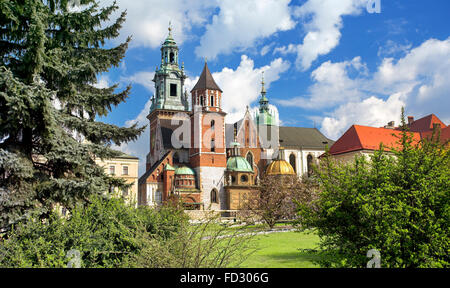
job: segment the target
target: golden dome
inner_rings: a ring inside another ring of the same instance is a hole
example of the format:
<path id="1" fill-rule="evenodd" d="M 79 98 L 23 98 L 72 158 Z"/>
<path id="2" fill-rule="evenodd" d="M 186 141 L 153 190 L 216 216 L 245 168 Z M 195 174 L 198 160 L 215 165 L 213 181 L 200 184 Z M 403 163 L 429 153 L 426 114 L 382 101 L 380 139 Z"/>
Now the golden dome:
<path id="1" fill-rule="evenodd" d="M 296 174 L 293 168 L 287 161 L 278 159 L 273 161 L 267 166 L 266 171 L 266 175 L 294 175 Z"/>

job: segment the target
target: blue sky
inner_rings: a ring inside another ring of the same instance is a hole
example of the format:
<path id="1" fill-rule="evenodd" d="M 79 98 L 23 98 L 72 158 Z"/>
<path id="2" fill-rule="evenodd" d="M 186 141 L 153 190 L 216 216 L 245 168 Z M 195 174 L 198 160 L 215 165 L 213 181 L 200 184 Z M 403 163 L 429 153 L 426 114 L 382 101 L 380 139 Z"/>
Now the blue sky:
<path id="1" fill-rule="evenodd" d="M 353 124 L 381 126 L 392 120 L 399 122 L 400 109 L 404 105 L 407 114 L 417 118 L 433 113 L 450 125 L 450 17 L 450 0 L 379 0 L 382 13 L 368 13 L 366 0 L 243 0 L 239 1 L 189 0 L 117 0 L 120 10 L 127 10 L 128 16 L 119 38 L 106 45 L 113 46 L 132 34 L 133 40 L 121 66 L 99 76 L 98 86 L 107 86 L 118 82 L 122 88 L 131 83 L 133 87 L 129 99 L 115 108 L 103 121 L 123 126 L 133 123 L 147 124 L 148 101 L 153 92 L 152 74 L 160 60 L 160 46 L 167 35 L 168 22 L 172 21 L 173 35 L 180 48 L 180 62 L 183 61 L 189 78 L 187 84 L 188 92 L 200 74 L 207 56 L 209 69 L 224 92 L 223 107 L 228 112 L 227 123 L 241 118 L 248 104 L 252 108 L 257 107 L 262 70 L 265 74 L 270 103 L 277 108 L 283 126 L 317 127 L 327 136 L 335 140 Z M 150 145 L 147 131 L 138 141 L 119 147 L 125 152 L 139 156 L 144 163 Z M 100 1 L 106 5 L 112 1 Z"/>

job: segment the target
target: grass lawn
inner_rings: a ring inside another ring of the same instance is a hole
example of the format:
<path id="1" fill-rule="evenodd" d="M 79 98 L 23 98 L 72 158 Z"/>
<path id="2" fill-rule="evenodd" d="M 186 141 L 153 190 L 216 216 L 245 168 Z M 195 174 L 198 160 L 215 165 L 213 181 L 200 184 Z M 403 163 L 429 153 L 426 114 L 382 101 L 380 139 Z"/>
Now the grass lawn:
<path id="1" fill-rule="evenodd" d="M 258 250 L 249 257 L 245 262 L 241 264 L 241 267 L 246 268 L 308 268 L 319 267 L 311 262 L 315 259 L 318 257 L 313 254 L 299 251 L 299 249 L 314 249 L 319 240 L 318 236 L 312 233 L 310 234 L 302 232 L 282 232 L 256 236 L 254 240 L 257 245 Z"/>

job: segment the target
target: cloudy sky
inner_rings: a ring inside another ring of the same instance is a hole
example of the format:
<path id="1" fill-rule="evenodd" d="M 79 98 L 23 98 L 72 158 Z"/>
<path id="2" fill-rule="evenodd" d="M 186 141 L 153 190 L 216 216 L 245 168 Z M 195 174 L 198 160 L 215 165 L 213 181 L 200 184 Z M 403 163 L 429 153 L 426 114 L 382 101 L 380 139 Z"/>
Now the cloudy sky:
<path id="1" fill-rule="evenodd" d="M 146 124 L 150 98 L 154 91 L 152 77 L 160 59 L 160 46 L 167 35 L 169 20 L 173 27 L 173 35 L 180 49 L 180 62 L 183 61 L 188 75 L 187 88 L 193 87 L 203 67 L 205 57 L 216 81 L 224 92 L 223 105 L 227 114 L 227 122 L 237 121 L 244 114 L 247 105 L 256 108 L 260 90 L 261 72 L 264 70 L 269 101 L 277 108 L 283 126 L 316 127 L 334 141 L 353 124 L 381 126 L 393 120 L 399 123 L 401 107 L 405 107 L 407 114 L 418 118 L 433 113 L 450 125 L 450 18 L 450 1 L 444 0 L 247 0 L 116 0 L 121 10 L 127 10 L 127 19 L 118 38 L 106 45 L 113 46 L 131 35 L 133 40 L 121 66 L 99 76 L 97 85 L 105 87 L 118 82 L 121 88 L 131 83 L 133 87 L 129 99 L 115 108 L 103 121 L 123 126 L 135 123 Z M 141 175 L 149 148 L 148 131 L 135 142 L 119 147 L 122 151 L 141 157 Z M 380 2 L 380 12 L 375 5 L 368 6 L 368 2 Z M 99 1 L 105 6 L 113 0 Z"/>

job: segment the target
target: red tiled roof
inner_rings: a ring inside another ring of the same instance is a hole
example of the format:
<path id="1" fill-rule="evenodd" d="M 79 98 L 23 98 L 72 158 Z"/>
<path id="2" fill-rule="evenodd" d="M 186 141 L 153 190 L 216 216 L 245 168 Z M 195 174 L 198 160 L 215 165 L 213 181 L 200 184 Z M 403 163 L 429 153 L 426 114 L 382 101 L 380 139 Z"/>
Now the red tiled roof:
<path id="1" fill-rule="evenodd" d="M 440 134 L 440 139 L 441 143 L 445 143 L 448 141 L 450 141 L 450 126 L 446 126 L 448 127 L 441 129 Z M 432 129 L 431 131 L 429 131 L 421 133 L 421 137 L 424 138 L 430 139 L 432 137 L 433 131 Z"/>
<path id="2" fill-rule="evenodd" d="M 332 155 L 342 154 L 343 153 L 362 150 L 375 150 L 379 149 L 380 143 L 383 143 L 384 149 L 388 152 L 392 148 L 397 148 L 400 146 L 398 142 L 401 134 L 401 131 L 390 129 L 371 127 L 367 126 L 353 125 L 346 131 L 342 137 L 338 139 L 330 149 L 329 153 Z M 413 142 L 417 144 L 420 140 L 420 133 L 413 133 Z"/>
<path id="3" fill-rule="evenodd" d="M 450 141 L 450 126 L 447 127 L 441 130 L 441 134 L 440 136 L 442 141 Z"/>
<path id="4" fill-rule="evenodd" d="M 436 124 L 440 124 L 441 128 L 445 128 L 447 127 L 436 115 L 432 114 L 429 115 L 424 117 L 417 120 L 413 122 L 409 125 L 410 131 L 415 132 L 426 132 L 432 130 L 433 130 L 433 125 Z"/>

